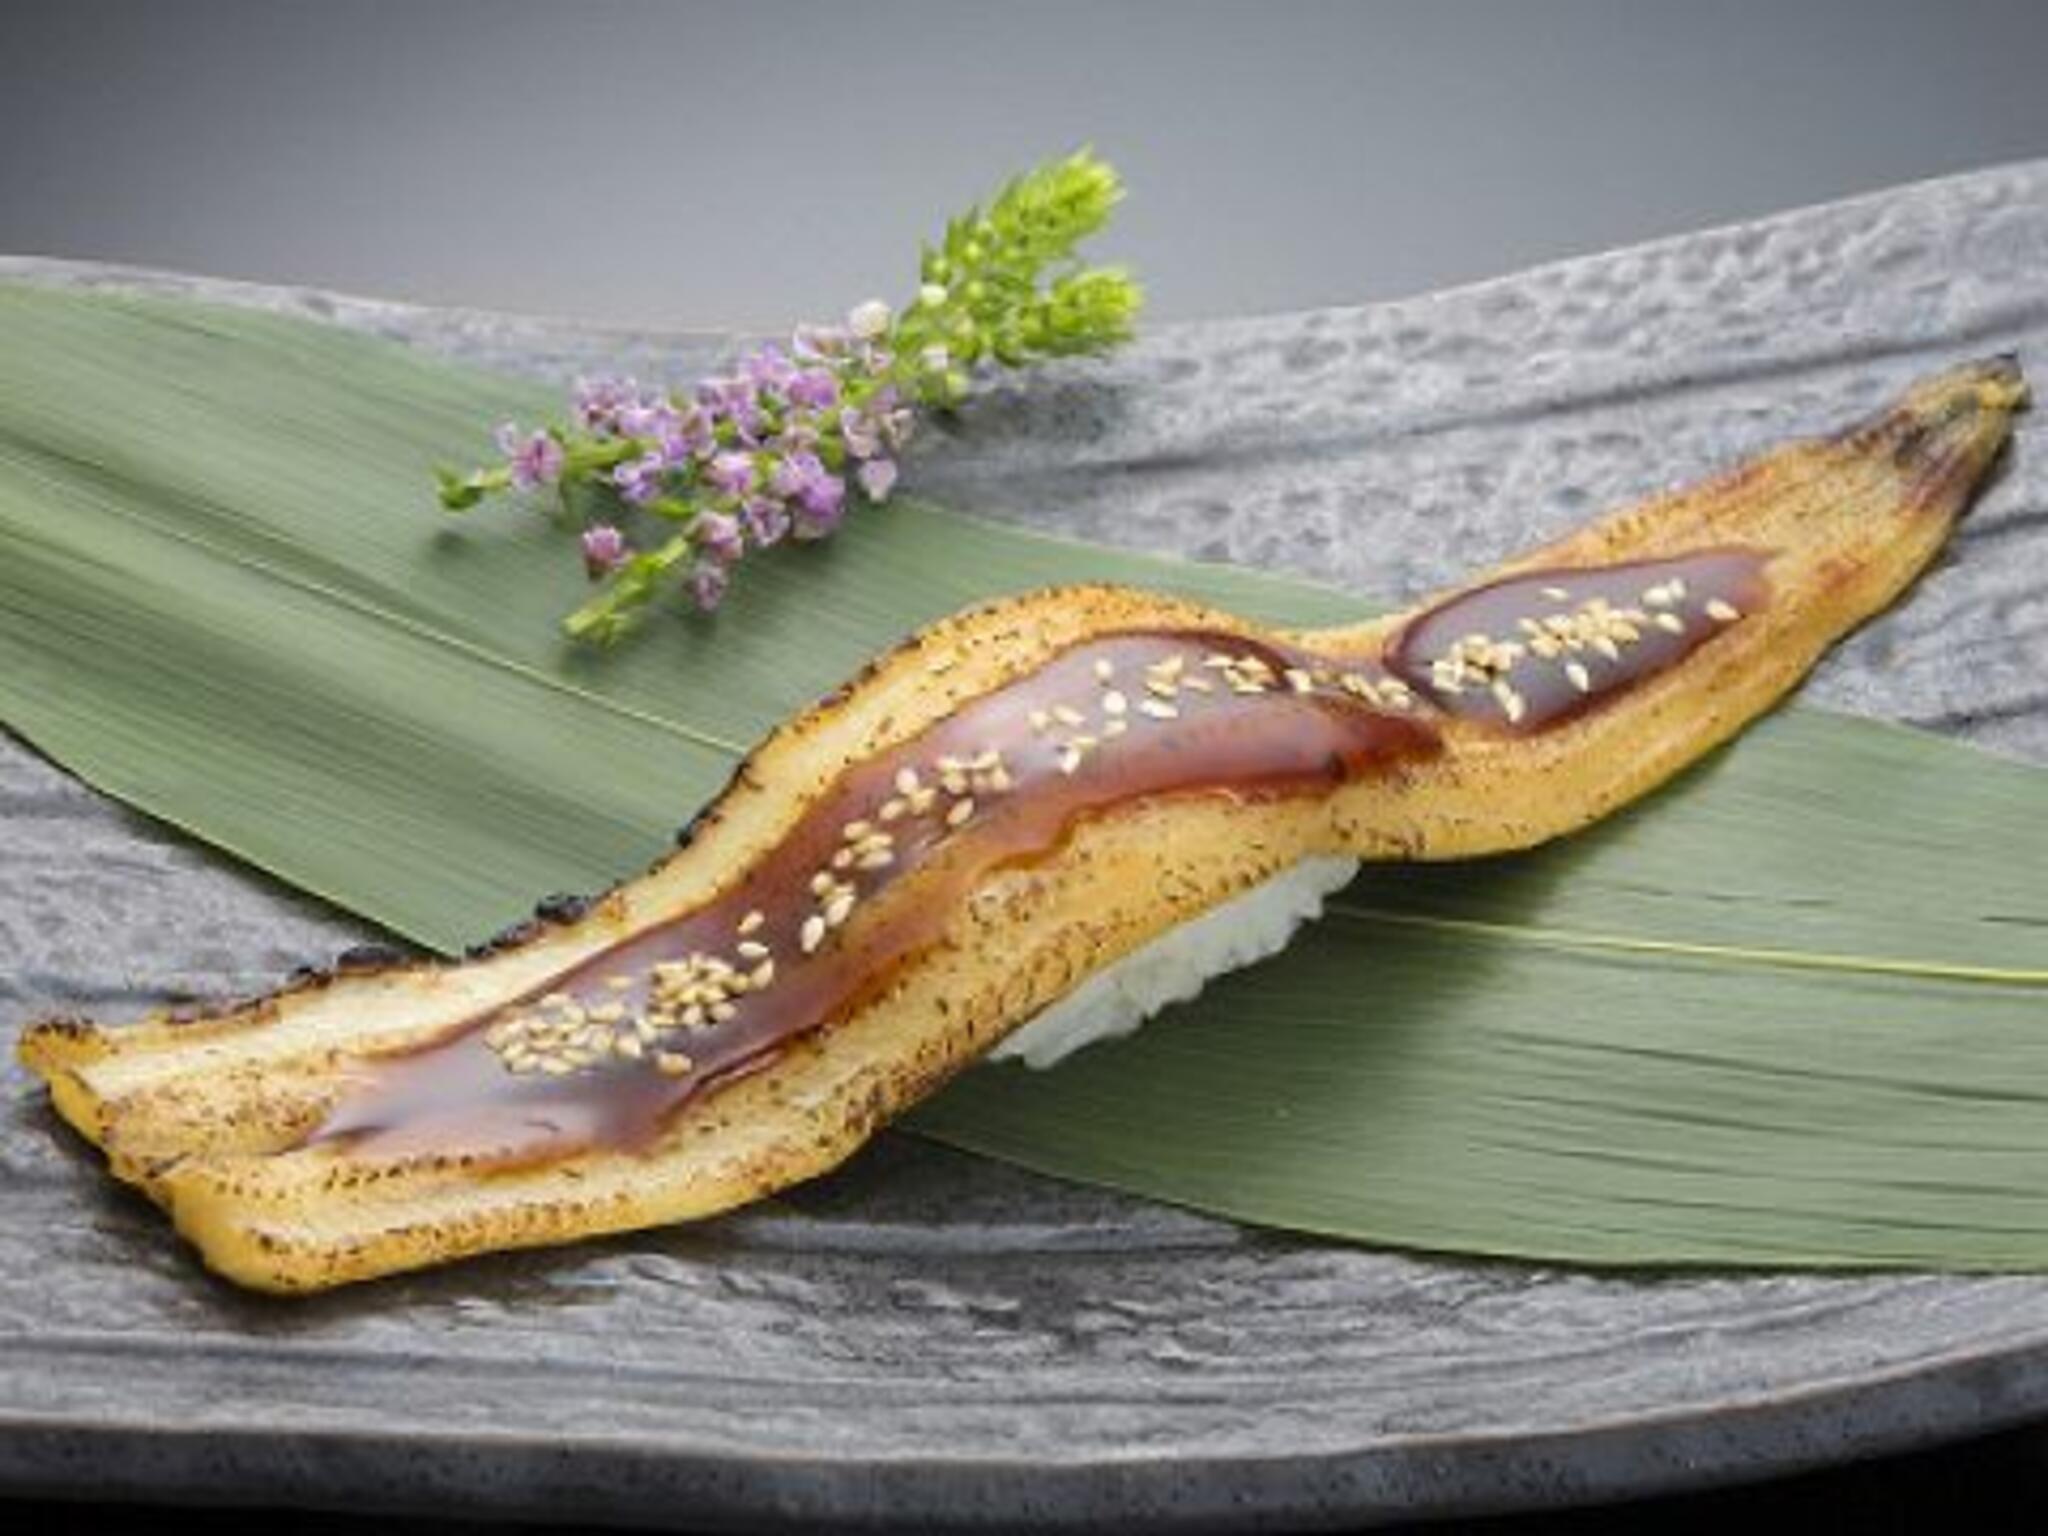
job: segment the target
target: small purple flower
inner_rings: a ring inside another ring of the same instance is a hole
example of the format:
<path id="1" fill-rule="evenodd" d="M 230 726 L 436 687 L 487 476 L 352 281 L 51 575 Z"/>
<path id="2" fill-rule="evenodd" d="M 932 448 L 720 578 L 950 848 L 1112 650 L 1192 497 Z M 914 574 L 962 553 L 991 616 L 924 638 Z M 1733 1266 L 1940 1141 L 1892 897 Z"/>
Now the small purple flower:
<path id="1" fill-rule="evenodd" d="M 787 355 L 773 343 L 767 343 L 745 357 L 740 364 L 742 377 L 758 390 L 780 391 L 786 387 L 796 370 Z"/>
<path id="2" fill-rule="evenodd" d="M 735 497 L 743 496 L 752 486 L 754 475 L 754 457 L 750 453 L 729 451 L 719 453 L 712 458 L 705 472 L 708 480 L 720 493 Z"/>
<path id="3" fill-rule="evenodd" d="M 554 483 L 560 476 L 564 462 L 564 452 L 560 443 L 545 430 L 536 430 L 522 437 L 515 425 L 508 422 L 497 428 L 496 438 L 498 445 L 508 458 L 512 485 L 524 491 Z"/>
<path id="4" fill-rule="evenodd" d="M 880 417 L 880 428 L 883 439 L 893 451 L 900 452 L 912 436 L 916 418 L 914 412 L 907 408 L 897 408 L 883 412 Z"/>
<path id="5" fill-rule="evenodd" d="M 814 452 L 822 436 L 813 416 L 792 413 L 785 421 L 781 430 L 774 435 L 769 445 L 778 452 L 789 454 Z"/>
<path id="6" fill-rule="evenodd" d="M 578 422 L 586 429 L 600 434 L 607 434 L 614 430 L 618 411 L 638 397 L 638 386 L 630 377 L 577 378 L 572 398 Z"/>
<path id="7" fill-rule="evenodd" d="M 909 433 L 911 413 L 897 406 L 897 394 L 893 386 L 885 385 L 876 390 L 858 409 L 843 412 L 840 421 L 842 436 L 849 453 L 856 459 L 873 459 L 885 450 L 893 452 L 900 450 Z"/>
<path id="8" fill-rule="evenodd" d="M 774 495 L 786 499 L 796 498 L 814 478 L 825 473 L 822 463 L 813 452 L 799 451 L 788 455 L 776 463 L 770 473 L 769 488 Z"/>
<path id="9" fill-rule="evenodd" d="M 762 406 L 754 385 L 744 378 L 721 378 L 706 381 L 699 389 L 699 402 L 714 421 L 722 419 L 731 421 L 741 433 L 750 437 L 758 432 L 762 418 Z"/>
<path id="10" fill-rule="evenodd" d="M 715 445 L 715 438 L 710 418 L 700 406 L 692 405 L 674 413 L 673 420 L 667 423 L 657 442 L 657 449 L 666 464 L 672 468 L 680 467 L 708 454 Z"/>
<path id="11" fill-rule="evenodd" d="M 767 548 L 779 543 L 790 531 L 790 516 L 784 503 L 772 495 L 749 496 L 741 508 L 740 521 L 747 537 L 756 547 Z"/>
<path id="12" fill-rule="evenodd" d="M 897 467 L 891 459 L 877 457 L 863 463 L 858 470 L 858 479 L 865 494 L 874 502 L 880 503 L 886 500 L 897 479 Z"/>
<path id="13" fill-rule="evenodd" d="M 735 518 L 721 513 L 704 512 L 695 519 L 691 528 L 700 551 L 704 556 L 725 564 L 738 560 L 744 552 L 740 525 Z"/>
<path id="14" fill-rule="evenodd" d="M 828 368 L 811 368 L 796 373 L 789 379 L 786 389 L 787 395 L 792 404 L 808 409 L 819 410 L 828 408 L 837 403 L 839 392 L 838 379 Z"/>
<path id="15" fill-rule="evenodd" d="M 835 531 L 843 517 L 845 482 L 838 476 L 822 472 L 807 481 L 796 495 L 797 512 L 793 531 L 799 539 L 811 540 L 824 538 Z"/>
<path id="16" fill-rule="evenodd" d="M 581 536 L 581 546 L 587 573 L 592 580 L 598 579 L 624 562 L 629 552 L 624 536 L 618 528 L 609 524 L 598 524 L 585 529 Z"/>
<path id="17" fill-rule="evenodd" d="M 716 609 L 722 600 L 729 584 L 729 572 L 726 566 L 713 559 L 700 559 L 694 564 L 689 578 L 692 594 L 699 608 L 708 612 Z"/>
<path id="18" fill-rule="evenodd" d="M 878 420 L 866 410 L 854 411 L 843 412 L 840 421 L 842 439 L 849 454 L 856 459 L 870 459 L 880 453 L 882 447 Z"/>
<path id="19" fill-rule="evenodd" d="M 617 432 L 624 436 L 658 439 L 671 435 L 680 425 L 680 415 L 670 401 L 660 396 L 649 396 L 620 407 L 615 416 Z"/>
<path id="20" fill-rule="evenodd" d="M 633 504 L 644 504 L 660 493 L 665 465 L 660 452 L 650 452 L 637 458 L 625 461 L 612 470 L 612 479 L 615 487 L 622 498 Z"/>
<path id="21" fill-rule="evenodd" d="M 793 349 L 798 357 L 808 360 L 831 359 L 844 353 L 849 343 L 848 333 L 838 328 L 803 325 L 796 329 L 793 339 Z"/>

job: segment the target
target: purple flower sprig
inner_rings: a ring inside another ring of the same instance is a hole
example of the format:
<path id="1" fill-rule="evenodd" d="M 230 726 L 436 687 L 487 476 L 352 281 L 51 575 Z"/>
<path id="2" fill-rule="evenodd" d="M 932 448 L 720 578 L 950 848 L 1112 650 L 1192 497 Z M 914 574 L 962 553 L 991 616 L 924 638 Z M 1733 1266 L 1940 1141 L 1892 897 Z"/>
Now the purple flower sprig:
<path id="1" fill-rule="evenodd" d="M 853 508 L 889 499 L 920 408 L 950 409 L 964 397 L 974 368 L 1105 349 L 1128 337 L 1141 295 L 1120 269 L 1074 267 L 1071 247 L 1103 223 L 1122 191 L 1113 171 L 1085 150 L 1011 181 L 983 214 L 977 209 L 949 224 L 943 246 L 925 250 L 917 299 L 901 317 L 879 299 L 858 305 L 837 328 L 800 327 L 786 346 L 768 342 L 741 356 L 732 370 L 682 393 L 648 388 L 624 377 L 578 380 L 568 422 L 527 429 L 508 423 L 497 430 L 502 463 L 463 475 L 440 471 L 442 504 L 461 511 L 496 492 L 553 489 L 571 510 L 583 507 L 579 551 L 587 576 L 602 588 L 564 621 L 572 637 L 613 641 L 665 590 L 681 589 L 700 610 L 717 608 L 737 566 L 752 551 L 830 537 Z"/>

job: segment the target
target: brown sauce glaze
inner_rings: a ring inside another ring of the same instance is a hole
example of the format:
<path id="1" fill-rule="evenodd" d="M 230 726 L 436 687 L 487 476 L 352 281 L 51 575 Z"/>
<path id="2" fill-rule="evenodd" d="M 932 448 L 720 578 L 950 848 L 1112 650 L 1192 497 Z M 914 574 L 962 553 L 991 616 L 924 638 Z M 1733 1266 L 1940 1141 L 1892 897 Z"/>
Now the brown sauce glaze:
<path id="1" fill-rule="evenodd" d="M 1345 672 L 1329 659 L 1224 634 L 1194 631 L 1123 634 L 1080 643 L 1013 683 L 971 700 L 915 737 L 849 768 L 779 842 L 706 907 L 632 937 L 421 1048 L 364 1061 L 362 1076 L 306 1141 L 344 1141 L 365 1155 L 448 1154 L 487 1166 L 532 1163 L 594 1145 L 644 1146 L 676 1109 L 708 1086 L 762 1066 L 787 1042 L 850 1014 L 937 936 L 976 883 L 994 870 L 1053 853 L 1082 817 L 1141 797 L 1210 792 L 1259 797 L 1315 793 L 1441 747 L 1404 686 L 1373 665 Z M 930 876 L 917 901 L 874 901 L 912 868 Z"/>
<path id="2" fill-rule="evenodd" d="M 1447 714 L 1484 720 L 1524 734 L 1564 721 L 1619 697 L 1634 684 L 1674 666 L 1718 633 L 1765 606 L 1770 593 L 1763 572 L 1769 550 L 1725 545 L 1672 558 L 1521 574 L 1462 593 L 1410 620 L 1386 647 L 1386 667 Z"/>

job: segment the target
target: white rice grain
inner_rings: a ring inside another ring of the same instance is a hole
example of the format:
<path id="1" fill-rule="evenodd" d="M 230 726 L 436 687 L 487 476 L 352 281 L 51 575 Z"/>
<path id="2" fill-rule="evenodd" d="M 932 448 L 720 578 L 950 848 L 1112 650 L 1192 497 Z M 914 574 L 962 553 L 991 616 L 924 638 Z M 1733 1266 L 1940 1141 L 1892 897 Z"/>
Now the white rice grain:
<path id="1" fill-rule="evenodd" d="M 1085 1044 L 1134 1032 L 1153 1014 L 1172 1003 L 1193 999 L 1209 978 L 1249 964 L 1283 949 L 1299 925 L 1320 915 L 1325 897 L 1353 879 L 1360 862 L 1347 856 L 1310 857 L 1194 919 L 1177 926 L 1093 976 L 1009 1035 L 989 1052 L 989 1060 L 1021 1059 L 1034 1068 L 1049 1067 Z"/>

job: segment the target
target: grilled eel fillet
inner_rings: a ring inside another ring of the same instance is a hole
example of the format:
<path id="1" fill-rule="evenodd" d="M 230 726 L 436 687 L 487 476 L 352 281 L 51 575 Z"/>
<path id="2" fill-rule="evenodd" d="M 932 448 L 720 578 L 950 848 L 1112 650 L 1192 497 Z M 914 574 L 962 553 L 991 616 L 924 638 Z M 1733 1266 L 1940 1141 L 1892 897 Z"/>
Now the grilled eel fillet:
<path id="1" fill-rule="evenodd" d="M 109 1026 L 69 1017 L 34 1024 L 19 1045 L 65 1119 L 104 1151 L 113 1174 L 147 1191 L 218 1272 L 255 1289 L 301 1293 L 473 1254 L 706 1217 L 834 1167 L 880 1126 L 1098 969 L 1308 854 L 1442 860 L 1523 848 L 1581 827 L 1664 781 L 1783 697 L 1836 638 L 1892 602 L 1935 554 L 2007 436 L 2026 389 L 2014 359 L 1996 358 L 1926 378 L 1888 408 L 1832 435 L 1790 443 L 1694 486 L 1647 499 L 1404 614 L 1323 631 L 1277 632 L 1177 599 L 1114 586 L 1068 586 L 997 600 L 933 623 L 764 740 L 670 856 L 595 900 L 553 905 L 474 959 L 349 965 L 208 1013 Z"/>

